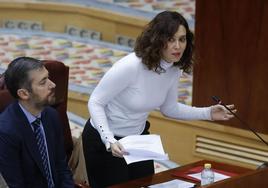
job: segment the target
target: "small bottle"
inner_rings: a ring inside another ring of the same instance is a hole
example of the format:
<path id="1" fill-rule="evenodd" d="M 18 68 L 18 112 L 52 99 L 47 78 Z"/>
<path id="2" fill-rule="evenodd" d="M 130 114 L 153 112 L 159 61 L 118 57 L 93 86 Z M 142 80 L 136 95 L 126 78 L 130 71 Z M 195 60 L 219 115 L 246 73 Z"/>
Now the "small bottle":
<path id="1" fill-rule="evenodd" d="M 205 165 L 204 163 L 204 168 L 201 173 L 201 186 L 210 184 L 214 182 L 214 173 L 212 169 L 211 168 L 211 164 L 207 163 Z"/>

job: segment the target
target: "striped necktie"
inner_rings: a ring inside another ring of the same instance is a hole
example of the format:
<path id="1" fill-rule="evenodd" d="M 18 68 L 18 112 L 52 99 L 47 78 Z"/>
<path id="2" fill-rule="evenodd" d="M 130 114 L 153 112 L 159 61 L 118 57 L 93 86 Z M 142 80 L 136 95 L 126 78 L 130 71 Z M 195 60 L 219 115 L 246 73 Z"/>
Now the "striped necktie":
<path id="1" fill-rule="evenodd" d="M 38 148 L 41 156 L 42 162 L 46 177 L 48 184 L 48 188 L 53 188 L 54 186 L 53 182 L 52 175 L 50 172 L 49 167 L 50 164 L 49 163 L 47 152 L 45 144 L 45 138 L 43 134 L 42 133 L 42 129 L 40 125 L 41 121 L 40 118 L 37 118 L 33 123 L 32 121 L 32 125 L 34 129 L 34 133 L 37 143 Z"/>

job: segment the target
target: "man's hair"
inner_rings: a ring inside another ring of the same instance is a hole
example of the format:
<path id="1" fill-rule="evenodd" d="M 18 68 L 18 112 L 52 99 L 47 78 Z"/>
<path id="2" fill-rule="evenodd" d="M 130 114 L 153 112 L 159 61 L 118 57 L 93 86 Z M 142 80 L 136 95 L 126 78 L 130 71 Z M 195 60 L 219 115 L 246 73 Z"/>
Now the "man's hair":
<path id="1" fill-rule="evenodd" d="M 20 97 L 17 94 L 17 90 L 21 88 L 24 88 L 30 91 L 33 90 L 31 86 L 32 82 L 29 77 L 29 72 L 33 70 L 42 69 L 40 68 L 44 67 L 43 63 L 39 60 L 29 57 L 19 57 L 15 59 L 9 64 L 7 69 L 4 74 L 5 79 L 5 83 L 7 88 L 13 97 L 18 98 Z"/>
<path id="2" fill-rule="evenodd" d="M 161 70 L 160 62 L 162 57 L 162 50 L 166 47 L 168 40 L 174 36 L 178 29 L 180 25 L 184 26 L 186 30 L 186 35 L 187 45 L 182 57 L 179 62 L 174 62 L 174 66 L 177 66 L 185 72 L 189 73 L 191 71 L 193 62 L 193 42 L 194 38 L 193 34 L 190 30 L 187 22 L 183 16 L 177 12 L 165 11 L 158 14 L 146 27 L 139 37 L 137 38 L 134 50 L 137 56 L 142 59 L 142 63 L 146 65 L 149 70 L 153 70 L 157 72 L 157 70 Z"/>

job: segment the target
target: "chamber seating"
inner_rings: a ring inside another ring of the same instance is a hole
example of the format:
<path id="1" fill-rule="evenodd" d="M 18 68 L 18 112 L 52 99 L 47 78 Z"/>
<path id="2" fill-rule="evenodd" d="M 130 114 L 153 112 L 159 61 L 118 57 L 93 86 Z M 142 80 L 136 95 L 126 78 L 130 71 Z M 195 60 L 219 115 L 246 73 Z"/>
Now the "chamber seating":
<path id="1" fill-rule="evenodd" d="M 64 138 L 64 145 L 68 160 L 70 159 L 73 149 L 73 142 L 70 129 L 69 122 L 67 115 L 67 103 L 68 89 L 69 67 L 58 61 L 46 60 L 44 60 L 45 67 L 46 67 L 49 72 L 50 78 L 56 85 L 55 95 L 56 99 L 56 101 L 54 105 L 53 106 L 58 112 L 62 121 Z M 4 81 L 4 77 L 2 74 L 0 77 L 0 114 L 14 99 L 6 88 Z M 88 187 L 86 186 L 81 185 L 83 184 L 76 183 L 76 187 Z"/>
<path id="2" fill-rule="evenodd" d="M 58 112 L 62 121 L 63 128 L 64 134 L 64 144 L 66 152 L 68 159 L 69 159 L 73 149 L 73 143 L 71 135 L 71 132 L 67 115 L 67 103 L 68 85 L 69 71 L 69 67 L 65 66 L 63 63 L 56 61 L 46 61 L 45 59 L 44 63 L 49 72 L 50 76 L 50 79 L 56 84 L 56 88 L 55 92 L 56 100 L 55 104 L 53 106 Z M 14 99 L 13 98 L 9 93 L 5 86 L 4 80 L 4 76 L 1 76 L 0 87 L 0 96 L 1 100 L 0 107 L 0 113 L 4 110 L 7 105 L 11 103 Z"/>

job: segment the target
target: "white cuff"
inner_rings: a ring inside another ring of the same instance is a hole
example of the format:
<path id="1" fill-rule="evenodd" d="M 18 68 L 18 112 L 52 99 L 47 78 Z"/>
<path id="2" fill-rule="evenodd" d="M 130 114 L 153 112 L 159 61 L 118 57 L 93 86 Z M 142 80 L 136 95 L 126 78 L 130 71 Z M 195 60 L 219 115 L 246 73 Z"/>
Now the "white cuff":
<path id="1" fill-rule="evenodd" d="M 110 138 L 112 139 L 107 139 L 109 140 L 105 143 L 106 151 L 110 152 L 111 150 L 111 144 L 115 143 L 116 142 L 118 141 L 114 138 Z"/>

